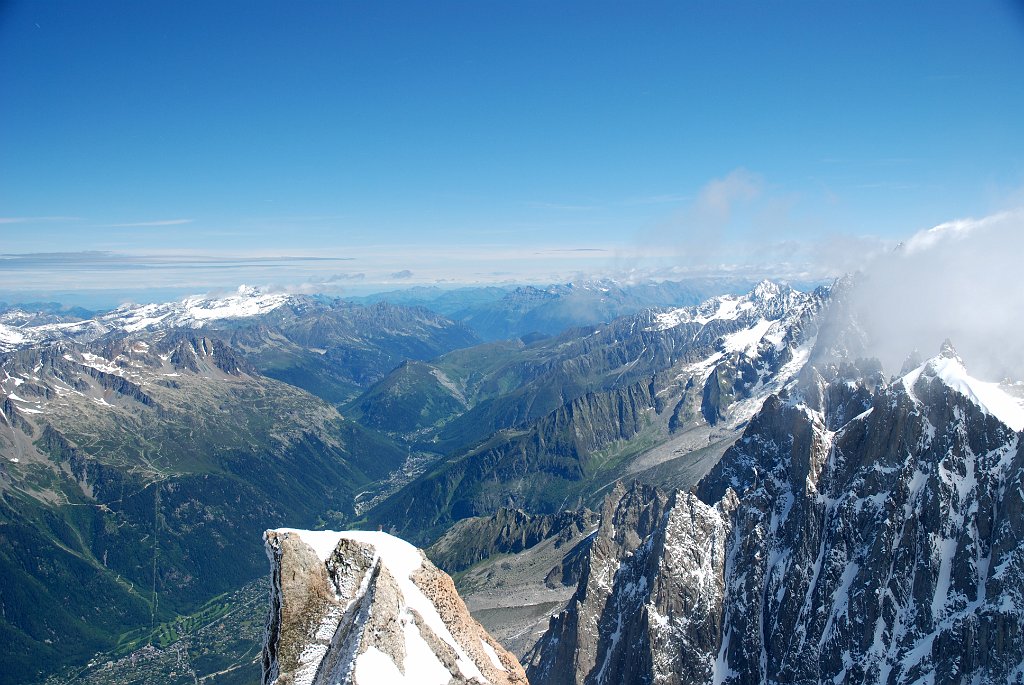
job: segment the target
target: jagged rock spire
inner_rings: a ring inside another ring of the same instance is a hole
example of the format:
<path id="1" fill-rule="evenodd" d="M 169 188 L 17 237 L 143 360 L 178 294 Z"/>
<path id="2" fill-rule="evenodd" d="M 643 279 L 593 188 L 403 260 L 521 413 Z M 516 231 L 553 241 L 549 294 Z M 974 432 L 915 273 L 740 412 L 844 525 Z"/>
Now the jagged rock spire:
<path id="1" fill-rule="evenodd" d="M 950 339 L 946 337 L 941 346 L 939 355 L 944 358 L 953 359 L 960 359 L 958 354 Z"/>
<path id="2" fill-rule="evenodd" d="M 918 349 L 916 347 L 907 357 L 903 363 L 899 375 L 904 376 L 922 365 L 923 361 L 922 357 Z"/>

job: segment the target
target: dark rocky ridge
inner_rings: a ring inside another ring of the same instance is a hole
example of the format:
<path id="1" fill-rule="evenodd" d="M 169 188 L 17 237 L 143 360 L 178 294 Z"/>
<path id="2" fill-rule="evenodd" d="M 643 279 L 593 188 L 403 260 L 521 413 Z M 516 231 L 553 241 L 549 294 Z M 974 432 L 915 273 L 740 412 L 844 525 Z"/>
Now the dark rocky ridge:
<path id="1" fill-rule="evenodd" d="M 587 509 L 544 515 L 532 515 L 518 509 L 500 508 L 496 514 L 490 517 L 476 517 L 460 520 L 425 551 L 429 558 L 449 573 L 456 573 L 497 554 L 514 554 L 532 547 L 553 536 L 557 536 L 556 546 L 573 539 L 581 533 L 597 525 L 597 514 Z"/>
<path id="2" fill-rule="evenodd" d="M 528 673 L 533 683 L 666 682 L 670 683 L 857 682 L 1021 682 L 1024 647 L 1018 639 L 1024 614 L 1024 560 L 1019 551 L 1024 543 L 1024 456 L 1019 435 L 938 378 L 934 363 L 905 383 L 879 384 L 870 372 L 853 385 L 839 373 L 831 384 L 803 387 L 814 408 L 797 400 L 771 399 L 697 490 L 700 500 L 678 492 L 670 496 L 638 487 L 609 496 L 583 581 L 568 608 L 556 618 L 530 658 Z M 667 510 L 652 529 L 640 512 Z M 851 417 L 857 405 L 869 406 Z"/>

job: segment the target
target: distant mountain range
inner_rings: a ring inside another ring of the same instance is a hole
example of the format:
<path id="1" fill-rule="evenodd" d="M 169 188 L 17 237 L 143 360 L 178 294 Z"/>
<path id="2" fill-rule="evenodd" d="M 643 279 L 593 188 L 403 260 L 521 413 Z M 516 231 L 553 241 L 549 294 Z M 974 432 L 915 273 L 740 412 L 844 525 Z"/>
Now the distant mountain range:
<path id="1" fill-rule="evenodd" d="M 491 341 L 540 335 L 556 335 L 571 327 L 603 323 L 653 307 L 692 306 L 719 294 L 746 294 L 756 283 L 747 278 L 695 278 L 678 281 L 623 283 L 609 279 L 546 286 L 484 287 L 447 289 L 436 287 L 419 287 L 376 294 L 359 298 L 350 298 L 353 302 L 368 304 L 384 301 L 396 304 L 424 307 L 466 325 L 483 340 Z"/>
<path id="2" fill-rule="evenodd" d="M 156 664 L 151 650 L 177 649 L 192 678 L 227 684 L 253 677 L 252 646 L 214 635 L 198 617 L 252 609 L 250 583 L 267 572 L 260 537 L 267 528 L 382 528 L 416 543 L 450 573 L 480 621 L 522 659 L 531 682 L 747 682 L 812 680 L 1005 682 L 1021 676 L 1019 592 L 1019 432 L 1024 426 L 1019 386 L 972 379 L 950 345 L 930 361 L 911 357 L 900 374 L 884 373 L 846 302 L 854 280 L 804 291 L 768 281 L 667 307 L 639 307 L 644 298 L 695 287 L 660 285 L 628 302 L 607 283 L 500 291 L 406 293 L 450 310 L 447 315 L 418 303 L 354 302 L 255 290 L 91 313 L 49 306 L 0 312 L 0 571 L 5 577 L 0 629 L 9 646 L 3 664 L 9 682 L 123 682 L 133 658 Z M 633 311 L 615 316 L 569 305 L 604 299 Z M 195 650 L 202 662 L 186 656 L 199 639 L 233 647 Z M 985 655 L 956 660 L 954 644 Z"/>

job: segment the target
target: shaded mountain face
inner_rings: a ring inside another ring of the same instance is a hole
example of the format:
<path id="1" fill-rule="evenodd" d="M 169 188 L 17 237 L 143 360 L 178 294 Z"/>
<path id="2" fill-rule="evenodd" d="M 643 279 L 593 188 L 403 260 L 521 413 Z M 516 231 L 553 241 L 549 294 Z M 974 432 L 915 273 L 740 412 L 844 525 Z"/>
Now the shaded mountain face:
<path id="1" fill-rule="evenodd" d="M 265 536 L 273 578 L 271 616 L 263 652 L 263 681 L 266 685 L 319 684 L 437 683 L 526 684 L 522 666 L 470 616 L 450 577 L 430 563 L 420 550 L 397 538 L 378 532 L 350 531 L 340 533 L 284 529 L 267 531 Z"/>
<path id="2" fill-rule="evenodd" d="M 722 570 L 730 528 L 728 514 L 735 501 L 731 497 L 718 507 L 707 507 L 694 496 L 677 491 L 670 495 L 653 487 L 634 484 L 629 490 L 619 485 L 606 497 L 601 513 L 601 523 L 587 557 L 578 589 L 565 610 L 558 614 L 527 659 L 530 683 L 565 683 L 708 682 L 713 671 L 713 653 L 718 641 L 724 588 Z"/>
<path id="3" fill-rule="evenodd" d="M 496 343 L 453 352 L 428 364 L 403 367 L 364 395 L 352 417 L 376 425 L 384 410 L 408 418 L 416 448 L 442 453 L 437 465 L 367 512 L 368 519 L 423 541 L 433 538 L 458 519 L 488 514 L 505 505 L 539 513 L 553 513 L 584 498 L 619 477 L 661 468 L 658 476 L 692 484 L 706 471 L 768 395 L 793 384 L 817 337 L 819 318 L 830 297 L 827 288 L 806 294 L 766 281 L 745 296 L 719 296 L 698 307 L 646 312 L 592 329 L 578 330 L 532 344 Z M 721 442 L 720 449 L 680 462 L 666 468 L 663 464 Z M 428 417 L 399 409 L 404 406 L 438 409 Z M 447 405 L 457 411 L 437 420 Z"/>
<path id="4" fill-rule="evenodd" d="M 1020 593 L 1024 456 L 1016 429 L 1024 427 L 1020 406 L 995 386 L 972 380 L 950 348 L 889 385 L 878 385 L 871 376 L 855 384 L 846 378 L 806 385 L 788 401 L 771 398 L 693 494 L 667 494 L 637 486 L 610 494 L 578 593 L 531 653 L 527 672 L 532 683 L 672 682 L 1016 682 L 1023 677 L 1024 648 L 1018 639 L 1024 607 Z M 862 411 L 849 416 L 858 401 Z"/>
<path id="5" fill-rule="evenodd" d="M 685 401 L 672 403 L 673 428 L 680 428 L 699 413 L 708 415 L 712 424 L 720 422 L 729 404 L 748 398 L 785 368 L 787 377 L 800 367 L 816 337 L 816 319 L 830 292 L 824 289 L 808 295 L 767 281 L 747 295 L 717 297 L 698 307 L 645 312 L 596 327 L 569 331 L 559 337 L 527 345 L 515 342 L 495 343 L 452 352 L 429 364 L 435 380 L 430 386 L 430 394 L 455 396 L 468 409 L 451 417 L 429 435 L 440 449 L 483 438 L 500 429 L 520 428 L 585 395 L 655 381 L 659 391 L 681 394 L 687 390 Z M 748 419 L 754 410 L 745 405 L 742 415 Z M 716 390 L 708 388 L 714 373 Z M 417 428 L 431 428 L 431 423 L 420 423 Z"/>
<path id="6" fill-rule="evenodd" d="M 478 344 L 479 339 L 467 328 L 425 309 L 391 305 L 384 303 L 364 307 L 341 301 L 322 302 L 294 297 L 289 305 L 277 308 L 253 326 L 245 326 L 232 333 L 230 343 L 244 352 L 263 374 L 293 384 L 334 403 L 349 401 L 404 362 L 411 360 L 429 360 L 453 350 Z"/>
<path id="7" fill-rule="evenodd" d="M 521 510 L 502 508 L 492 516 L 463 519 L 453 526 L 426 551 L 429 557 L 445 570 L 455 573 L 466 570 L 478 562 L 499 554 L 514 554 L 530 548 L 555 535 L 564 543 L 593 528 L 596 524 L 596 515 L 589 510 L 565 511 L 547 515 L 532 515 Z"/>

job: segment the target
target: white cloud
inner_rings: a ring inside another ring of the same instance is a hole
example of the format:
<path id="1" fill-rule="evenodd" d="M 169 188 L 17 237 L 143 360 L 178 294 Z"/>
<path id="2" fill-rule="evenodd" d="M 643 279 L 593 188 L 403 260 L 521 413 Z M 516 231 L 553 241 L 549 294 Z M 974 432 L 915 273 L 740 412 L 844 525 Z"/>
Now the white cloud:
<path id="1" fill-rule="evenodd" d="M 919 232 L 906 241 L 905 248 L 908 253 L 931 249 L 942 244 L 962 240 L 968 237 L 976 230 L 1013 220 L 1015 214 L 1020 215 L 1021 211 L 1013 212 L 1008 211 L 977 219 L 970 218 L 953 220 Z"/>
<path id="2" fill-rule="evenodd" d="M 973 373 L 998 380 L 1007 377 L 1024 380 L 1024 289 L 1020 282 L 1021 260 L 1024 255 L 1024 211 L 1001 212 L 984 218 L 951 221 L 913 235 L 905 245 L 873 261 L 866 267 L 853 299 L 857 312 L 871 340 L 874 353 L 890 372 L 898 371 L 903 358 L 916 347 L 925 357 L 936 354 L 943 339 L 950 338 Z"/>
<path id="3" fill-rule="evenodd" d="M 701 219 L 724 223 L 729 221 L 736 205 L 754 201 L 762 195 L 764 188 L 764 181 L 760 176 L 742 168 L 737 168 L 722 178 L 710 180 L 700 191 L 695 202 L 694 211 Z"/>
<path id="4" fill-rule="evenodd" d="M 139 227 L 156 227 L 180 225 L 192 223 L 194 219 L 172 219 L 168 220 L 162 220 L 148 221 L 125 223 L 109 224 L 105 227 L 116 228 Z"/>

